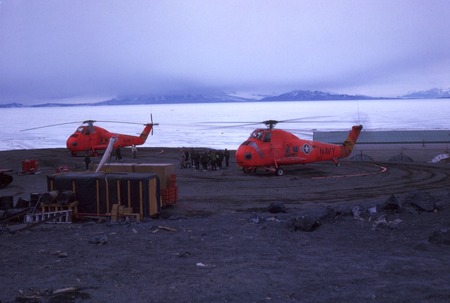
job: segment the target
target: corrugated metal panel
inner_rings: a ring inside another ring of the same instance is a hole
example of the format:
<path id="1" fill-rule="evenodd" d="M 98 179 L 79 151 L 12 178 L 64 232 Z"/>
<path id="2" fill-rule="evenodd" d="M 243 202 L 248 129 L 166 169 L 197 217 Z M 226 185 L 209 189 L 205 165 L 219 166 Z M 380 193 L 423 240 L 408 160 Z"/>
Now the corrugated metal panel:
<path id="1" fill-rule="evenodd" d="M 450 143 L 450 130 L 435 130 L 413 131 L 364 131 L 363 129 L 358 139 L 357 143 L 362 144 L 381 144 L 404 143 Z M 348 135 L 349 131 L 341 131 L 323 132 L 317 131 L 313 133 L 313 140 L 318 141 L 332 143 L 343 143 Z"/>

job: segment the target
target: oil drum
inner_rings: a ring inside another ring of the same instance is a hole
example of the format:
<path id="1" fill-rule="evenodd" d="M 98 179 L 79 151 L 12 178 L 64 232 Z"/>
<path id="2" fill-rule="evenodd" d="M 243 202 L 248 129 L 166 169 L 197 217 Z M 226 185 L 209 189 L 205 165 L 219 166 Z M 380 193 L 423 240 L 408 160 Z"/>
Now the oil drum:
<path id="1" fill-rule="evenodd" d="M 73 191 L 63 191 L 58 195 L 57 202 L 60 204 L 68 204 L 75 201 L 75 195 Z"/>
<path id="2" fill-rule="evenodd" d="M 30 196 L 30 201 L 29 206 L 31 207 L 35 207 L 39 200 L 41 196 L 41 194 L 39 193 L 31 193 Z"/>
<path id="3" fill-rule="evenodd" d="M 7 210 L 13 208 L 14 208 L 13 198 L 15 197 L 11 196 L 3 196 L 1 197 L 0 198 L 0 210 Z"/>
<path id="4" fill-rule="evenodd" d="M 0 174 L 0 188 L 4 188 L 5 187 L 13 181 L 13 177 L 7 174 Z"/>
<path id="5" fill-rule="evenodd" d="M 20 196 L 16 203 L 16 208 L 27 208 L 29 206 L 30 202 L 27 200 L 21 197 Z"/>
<path id="6" fill-rule="evenodd" d="M 51 191 L 46 193 L 45 193 L 41 195 L 40 201 L 45 204 L 49 204 L 56 203 L 56 201 L 58 197 L 59 193 L 58 191 Z"/>

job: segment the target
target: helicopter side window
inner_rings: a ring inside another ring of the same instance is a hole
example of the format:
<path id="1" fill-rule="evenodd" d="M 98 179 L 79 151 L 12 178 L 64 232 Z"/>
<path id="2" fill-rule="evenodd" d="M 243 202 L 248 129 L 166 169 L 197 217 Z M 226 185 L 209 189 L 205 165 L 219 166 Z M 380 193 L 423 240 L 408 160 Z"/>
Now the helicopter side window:
<path id="1" fill-rule="evenodd" d="M 270 142 L 271 140 L 271 132 L 266 132 L 264 137 L 263 142 Z"/>

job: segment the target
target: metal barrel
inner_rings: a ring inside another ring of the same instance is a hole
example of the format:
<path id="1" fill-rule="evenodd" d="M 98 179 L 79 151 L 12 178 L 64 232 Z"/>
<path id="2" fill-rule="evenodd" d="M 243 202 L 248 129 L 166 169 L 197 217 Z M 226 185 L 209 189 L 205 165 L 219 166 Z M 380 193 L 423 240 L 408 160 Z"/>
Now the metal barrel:
<path id="1" fill-rule="evenodd" d="M 14 208 L 13 198 L 15 197 L 11 196 L 3 196 L 1 197 L 0 198 L 0 210 L 7 210 L 13 208 Z"/>
<path id="2" fill-rule="evenodd" d="M 59 192 L 57 191 L 51 191 L 46 193 L 45 193 L 41 195 L 40 201 L 45 204 L 47 204 L 56 203 L 57 197 L 58 199 Z"/>
<path id="3" fill-rule="evenodd" d="M 29 207 L 30 201 L 27 200 L 21 197 L 20 196 L 16 203 L 16 208 L 25 208 Z"/>
<path id="4" fill-rule="evenodd" d="M 30 200 L 29 207 L 35 207 L 41 196 L 41 193 L 31 193 L 30 196 Z"/>
<path id="5" fill-rule="evenodd" d="M 0 174 L 0 188 L 4 188 L 5 187 L 13 181 L 13 177 L 9 175 L 5 174 Z"/>
<path id="6" fill-rule="evenodd" d="M 59 204 L 68 204 L 75 201 L 75 195 L 73 191 L 62 191 L 58 196 L 58 198 L 57 199 Z"/>

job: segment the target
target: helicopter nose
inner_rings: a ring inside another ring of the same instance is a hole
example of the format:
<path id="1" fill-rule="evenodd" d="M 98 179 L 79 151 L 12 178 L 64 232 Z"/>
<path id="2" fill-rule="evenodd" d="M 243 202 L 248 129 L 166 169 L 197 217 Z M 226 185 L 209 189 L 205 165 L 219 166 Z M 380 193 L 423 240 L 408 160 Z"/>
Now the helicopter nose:
<path id="1" fill-rule="evenodd" d="M 236 154 L 236 160 L 238 164 L 242 166 L 251 165 L 251 163 L 254 159 L 254 149 L 246 145 L 242 145 L 237 149 Z"/>
<path id="2" fill-rule="evenodd" d="M 69 145 L 74 147 L 78 145 L 78 144 L 76 140 L 69 140 Z"/>
<path id="3" fill-rule="evenodd" d="M 68 148 L 72 147 L 76 147 L 78 144 L 77 140 L 76 140 L 73 138 L 69 138 L 66 143 L 66 144 Z"/>

